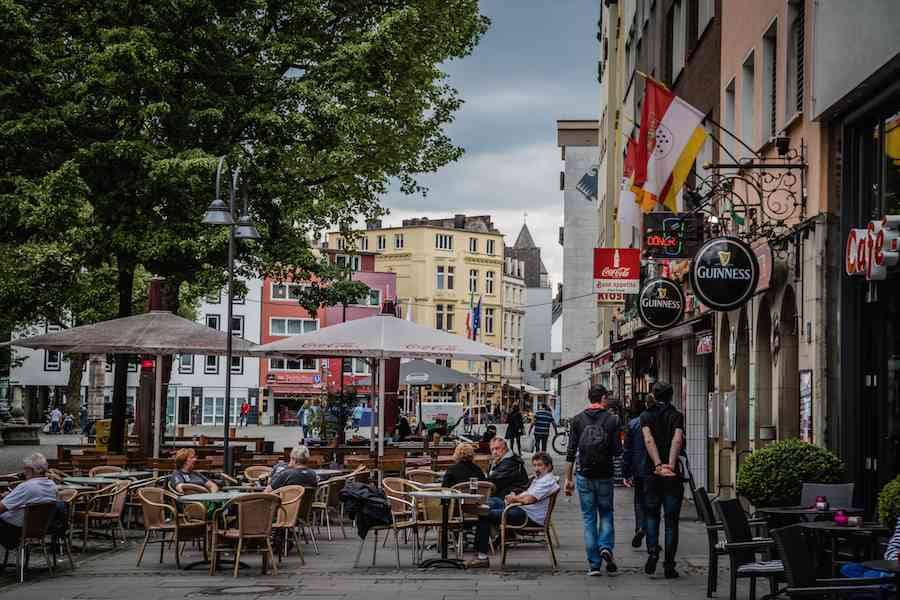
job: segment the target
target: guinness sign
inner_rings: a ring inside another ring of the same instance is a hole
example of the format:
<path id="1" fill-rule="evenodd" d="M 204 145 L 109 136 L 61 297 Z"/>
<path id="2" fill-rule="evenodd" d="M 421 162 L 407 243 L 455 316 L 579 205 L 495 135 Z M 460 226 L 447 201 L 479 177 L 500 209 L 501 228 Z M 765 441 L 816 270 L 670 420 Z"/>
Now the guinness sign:
<path id="1" fill-rule="evenodd" d="M 662 330 L 670 328 L 679 322 L 683 318 L 685 303 L 685 296 L 679 284 L 669 279 L 663 278 L 655 278 L 647 281 L 641 291 L 639 297 L 638 311 L 642 322 L 653 329 Z"/>
<path id="2" fill-rule="evenodd" d="M 696 254 L 691 264 L 690 273 L 691 286 L 701 303 L 713 310 L 720 311 L 730 311 L 744 304 L 755 293 L 759 277 L 759 267 L 755 252 L 748 244 L 736 238 L 728 237 L 721 237 L 707 241 Z"/>

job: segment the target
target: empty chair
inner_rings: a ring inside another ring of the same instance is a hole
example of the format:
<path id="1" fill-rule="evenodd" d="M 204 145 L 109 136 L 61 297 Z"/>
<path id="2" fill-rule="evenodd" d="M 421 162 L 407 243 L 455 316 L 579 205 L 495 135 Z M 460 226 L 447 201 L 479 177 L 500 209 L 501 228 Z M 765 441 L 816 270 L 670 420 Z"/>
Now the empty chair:
<path id="1" fill-rule="evenodd" d="M 750 599 L 755 600 L 756 579 L 760 577 L 768 578 L 770 587 L 770 595 L 777 593 L 777 579 L 783 576 L 784 570 L 781 560 L 770 560 L 770 555 L 774 545 L 774 540 L 770 538 L 754 538 L 746 514 L 737 499 L 715 501 L 725 533 L 726 541 L 722 549 L 730 558 L 730 600 L 737 600 L 737 580 L 743 578 L 750 579 Z M 757 560 L 757 554 L 761 554 L 764 560 Z"/>
<path id="2" fill-rule="evenodd" d="M 213 527 L 211 537 L 212 541 L 210 575 L 215 574 L 218 556 L 222 552 L 235 551 L 233 576 L 237 577 L 239 571 L 242 552 L 255 551 L 262 554 L 262 573 L 266 573 L 269 563 L 277 576 L 278 571 L 271 542 L 271 533 L 274 519 L 281 503 L 281 498 L 274 494 L 266 493 L 252 493 L 233 498 L 214 513 L 212 521 Z M 236 508 L 236 521 L 225 520 L 232 507 Z"/>
<path id="3" fill-rule="evenodd" d="M 251 483 L 256 483 L 259 479 L 270 476 L 272 471 L 272 467 L 261 465 L 247 467 L 244 471 L 244 476 L 247 481 Z"/>
<path id="4" fill-rule="evenodd" d="M 201 541 L 205 554 L 206 524 L 205 520 L 195 520 L 190 518 L 187 511 L 180 516 L 174 507 L 166 502 L 167 499 L 173 499 L 171 493 L 159 487 L 143 487 L 136 492 L 142 507 L 145 531 L 144 539 L 139 552 L 137 567 L 141 564 L 146 548 L 149 544 L 158 543 L 160 547 L 160 554 L 159 563 L 163 562 L 164 550 L 167 543 L 174 542 L 176 566 L 180 567 L 181 543 L 188 541 Z"/>
<path id="5" fill-rule="evenodd" d="M 814 505 L 817 497 L 824 496 L 831 507 L 848 508 L 853 506 L 854 483 L 830 483 L 826 484 L 818 483 L 802 483 L 800 506 L 809 507 Z"/>
<path id="6" fill-rule="evenodd" d="M 429 469 L 414 469 L 406 471 L 406 479 L 419 483 L 428 484 L 439 482 L 439 474 L 436 472 Z"/>
<path id="7" fill-rule="evenodd" d="M 127 543 L 127 539 L 122 521 L 126 499 L 131 481 L 119 481 L 109 486 L 87 500 L 83 517 L 83 549 L 87 549 L 87 543 L 90 533 L 95 532 L 99 529 L 104 529 L 108 531 L 114 548 L 116 544 L 116 533 L 121 535 L 123 543 Z"/>
<path id="8" fill-rule="evenodd" d="M 89 474 L 90 477 L 101 477 L 106 474 L 110 474 L 119 473 L 123 471 L 123 467 L 108 465 L 99 465 L 101 466 L 96 466 L 90 469 Z"/>

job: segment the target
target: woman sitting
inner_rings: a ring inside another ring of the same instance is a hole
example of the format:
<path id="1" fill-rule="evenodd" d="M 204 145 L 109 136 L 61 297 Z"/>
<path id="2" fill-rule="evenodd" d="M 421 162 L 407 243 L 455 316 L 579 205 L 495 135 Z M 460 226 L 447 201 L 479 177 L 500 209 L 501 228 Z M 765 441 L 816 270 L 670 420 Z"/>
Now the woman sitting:
<path id="1" fill-rule="evenodd" d="M 455 462 L 447 470 L 442 481 L 443 488 L 450 488 L 457 484 L 467 482 L 474 478 L 480 481 L 486 479 L 485 475 L 481 468 L 474 463 L 475 448 L 470 444 L 462 443 L 456 446 L 453 456 Z"/>
<path id="2" fill-rule="evenodd" d="M 193 471 L 193 467 L 196 462 L 196 455 L 193 449 L 187 448 L 177 451 L 175 458 L 175 469 L 170 476 L 172 486 L 177 488 L 178 485 L 185 483 L 200 485 L 205 487 L 211 492 L 215 492 L 219 489 L 217 485 L 202 473 Z"/>

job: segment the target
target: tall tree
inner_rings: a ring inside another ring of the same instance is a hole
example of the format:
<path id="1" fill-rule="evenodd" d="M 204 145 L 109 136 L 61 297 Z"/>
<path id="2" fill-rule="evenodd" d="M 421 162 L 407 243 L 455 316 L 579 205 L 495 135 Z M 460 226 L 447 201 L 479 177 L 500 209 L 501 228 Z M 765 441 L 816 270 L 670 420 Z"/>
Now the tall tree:
<path id="1" fill-rule="evenodd" d="M 263 238 L 256 245 L 239 247 L 238 262 L 247 271 L 309 276 L 319 265 L 310 250 L 309 234 L 334 225 L 347 229 L 356 219 L 380 215 L 379 197 L 395 179 L 406 193 L 421 191 L 415 177 L 457 159 L 461 152 L 442 132 L 462 101 L 445 80 L 441 64 L 470 54 L 488 25 L 475 0 L 142 0 L 0 0 L 0 228 L 31 243 L 53 239 L 68 226 L 77 226 L 81 235 L 73 241 L 87 264 L 108 264 L 115 269 L 117 314 L 131 313 L 133 272 L 139 266 L 167 278 L 169 308 L 177 309 L 182 282 L 222 283 L 227 231 L 201 225 L 202 215 L 211 198 L 211 175 L 219 155 L 242 167 L 241 185 L 250 189 L 250 206 Z M 121 445 L 125 407 L 124 361 L 118 361 L 114 399 L 112 445 Z M 27 226 L 28 212 L 43 215 L 43 227 Z M 38 292 L 22 289 L 22 299 Z"/>

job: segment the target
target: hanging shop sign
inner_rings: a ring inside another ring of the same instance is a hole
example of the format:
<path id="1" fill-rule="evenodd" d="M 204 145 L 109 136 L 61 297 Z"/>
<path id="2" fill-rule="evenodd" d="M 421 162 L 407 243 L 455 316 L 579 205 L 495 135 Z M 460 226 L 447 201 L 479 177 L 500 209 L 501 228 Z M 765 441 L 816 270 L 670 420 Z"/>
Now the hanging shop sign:
<path id="1" fill-rule="evenodd" d="M 600 294 L 638 294 L 640 290 L 640 250 L 625 248 L 594 248 L 594 292 Z"/>
<path id="2" fill-rule="evenodd" d="M 756 255 L 751 247 L 740 239 L 729 237 L 718 237 L 710 240 L 703 244 L 693 259 L 690 270 L 690 280 L 692 288 L 701 303 L 716 311 L 730 311 L 742 305 L 755 293 L 759 277 L 759 266 Z"/>
<path id="3" fill-rule="evenodd" d="M 712 332 L 704 332 L 696 335 L 697 342 L 696 351 L 696 355 L 705 355 L 712 354 L 713 350 L 713 336 Z"/>
<path id="4" fill-rule="evenodd" d="M 848 235 L 845 253 L 845 265 L 847 276 L 863 276 L 866 280 L 875 281 L 886 279 L 889 270 L 897 266 L 900 255 L 900 215 L 889 215 L 879 220 L 871 221 L 865 229 L 851 229 Z"/>
<path id="5" fill-rule="evenodd" d="M 669 329 L 683 319 L 684 312 L 685 297 L 680 285 L 672 280 L 663 278 L 654 278 L 647 281 L 641 290 L 639 298 L 638 310 L 641 320 L 649 327 L 659 330 Z"/>
<path id="6" fill-rule="evenodd" d="M 643 218 L 643 247 L 644 257 L 662 259 L 692 258 L 702 242 L 703 230 L 703 216 L 699 213 L 685 213 L 655 212 L 646 214 Z"/>
<path id="7" fill-rule="evenodd" d="M 763 240 L 753 245 L 753 249 L 756 256 L 759 268 L 759 276 L 755 294 L 768 290 L 771 285 L 773 270 L 774 257 L 770 246 L 767 240 Z"/>
<path id="8" fill-rule="evenodd" d="M 597 293 L 597 305 L 600 306 L 624 307 L 626 295 L 625 294 L 617 293 L 604 293 Z"/>

